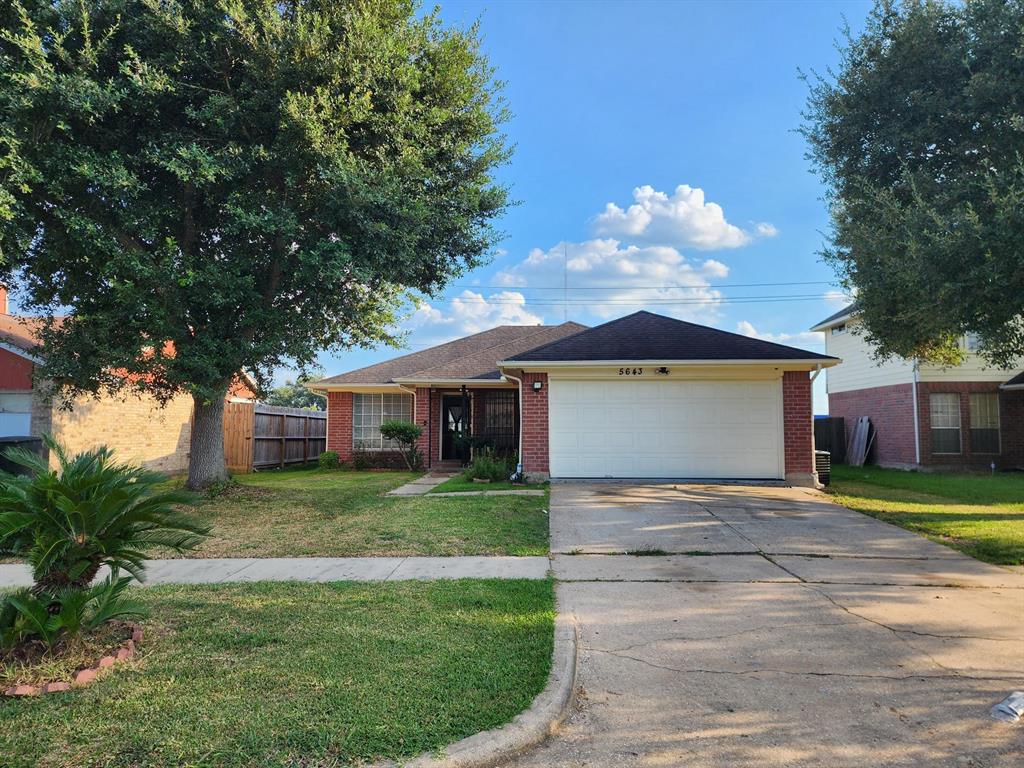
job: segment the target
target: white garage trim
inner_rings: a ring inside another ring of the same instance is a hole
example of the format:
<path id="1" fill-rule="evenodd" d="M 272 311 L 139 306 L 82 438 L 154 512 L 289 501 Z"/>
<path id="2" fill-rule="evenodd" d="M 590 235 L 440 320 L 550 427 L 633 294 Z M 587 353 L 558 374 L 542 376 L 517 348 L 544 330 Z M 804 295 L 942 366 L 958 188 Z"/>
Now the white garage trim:
<path id="1" fill-rule="evenodd" d="M 785 472 L 782 377 L 767 379 L 615 379 L 549 378 L 549 459 L 552 478 L 603 478 L 783 479 Z"/>

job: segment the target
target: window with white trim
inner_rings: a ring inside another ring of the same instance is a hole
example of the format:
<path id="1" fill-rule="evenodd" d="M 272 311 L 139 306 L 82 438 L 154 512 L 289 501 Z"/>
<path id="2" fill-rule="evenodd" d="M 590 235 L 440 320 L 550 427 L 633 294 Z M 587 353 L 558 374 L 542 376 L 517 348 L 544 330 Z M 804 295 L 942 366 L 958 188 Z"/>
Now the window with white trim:
<path id="1" fill-rule="evenodd" d="M 967 333 L 964 338 L 964 350 L 971 353 L 977 353 L 981 347 L 981 340 L 979 335 L 975 333 Z"/>
<path id="2" fill-rule="evenodd" d="M 954 393 L 934 393 L 929 396 L 930 408 L 931 446 L 933 454 L 961 454 L 961 433 L 960 396 Z"/>
<path id="3" fill-rule="evenodd" d="M 1000 453 L 999 409 L 998 394 L 994 393 L 971 393 L 970 398 L 970 421 L 971 453 L 979 453 L 996 454 Z"/>
<path id="4" fill-rule="evenodd" d="M 380 427 L 383 422 L 392 420 L 413 421 L 413 399 L 411 395 L 387 393 L 358 393 L 353 395 L 353 448 L 357 450 L 370 451 L 393 451 L 400 450 L 399 443 L 384 439 L 380 432 Z"/>
<path id="5" fill-rule="evenodd" d="M 830 329 L 833 336 L 844 334 L 846 333 L 847 328 L 846 324 L 841 324 L 834 326 Z"/>

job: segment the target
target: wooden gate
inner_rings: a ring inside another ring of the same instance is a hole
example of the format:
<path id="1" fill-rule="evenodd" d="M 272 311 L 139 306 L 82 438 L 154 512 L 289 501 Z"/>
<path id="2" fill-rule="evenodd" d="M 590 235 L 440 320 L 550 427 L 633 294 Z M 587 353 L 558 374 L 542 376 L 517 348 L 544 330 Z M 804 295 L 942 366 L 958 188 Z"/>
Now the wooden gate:
<path id="1" fill-rule="evenodd" d="M 225 405 L 224 426 L 225 453 L 229 471 L 235 473 L 246 473 L 258 469 L 287 466 L 315 461 L 326 448 L 326 412 L 248 403 L 229 403 Z"/>

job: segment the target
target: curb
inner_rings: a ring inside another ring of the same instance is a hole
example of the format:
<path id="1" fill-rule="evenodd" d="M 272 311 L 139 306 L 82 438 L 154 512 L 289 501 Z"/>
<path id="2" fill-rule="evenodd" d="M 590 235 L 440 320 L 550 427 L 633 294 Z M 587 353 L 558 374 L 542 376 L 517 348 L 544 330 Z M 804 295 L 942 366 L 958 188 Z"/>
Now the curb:
<path id="1" fill-rule="evenodd" d="M 402 763 L 391 761 L 373 764 L 372 768 L 484 768 L 499 764 L 544 741 L 555 732 L 568 716 L 575 697 L 579 629 L 573 618 L 558 614 L 555 621 L 555 632 L 551 671 L 545 689 L 536 696 L 531 705 L 504 726 L 475 734 L 445 747 L 438 753 L 427 753 Z"/>

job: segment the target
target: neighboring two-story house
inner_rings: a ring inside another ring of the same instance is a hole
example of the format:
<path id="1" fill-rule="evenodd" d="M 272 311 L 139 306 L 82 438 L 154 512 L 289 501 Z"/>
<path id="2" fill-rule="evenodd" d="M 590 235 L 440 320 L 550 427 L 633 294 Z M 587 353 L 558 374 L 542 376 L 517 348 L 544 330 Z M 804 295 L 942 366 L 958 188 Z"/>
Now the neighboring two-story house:
<path id="1" fill-rule="evenodd" d="M 843 359 L 841 364 L 826 370 L 829 414 L 845 418 L 848 432 L 857 417 L 869 416 L 876 432 L 872 455 L 879 465 L 909 468 L 965 467 L 1010 469 L 1024 468 L 1024 374 L 1020 366 L 1010 371 L 989 367 L 976 353 L 975 339 L 965 338 L 966 360 L 962 365 L 949 368 L 901 359 L 878 363 L 869 344 L 858 331 L 857 307 L 854 303 L 811 328 L 825 334 L 826 354 Z"/>

